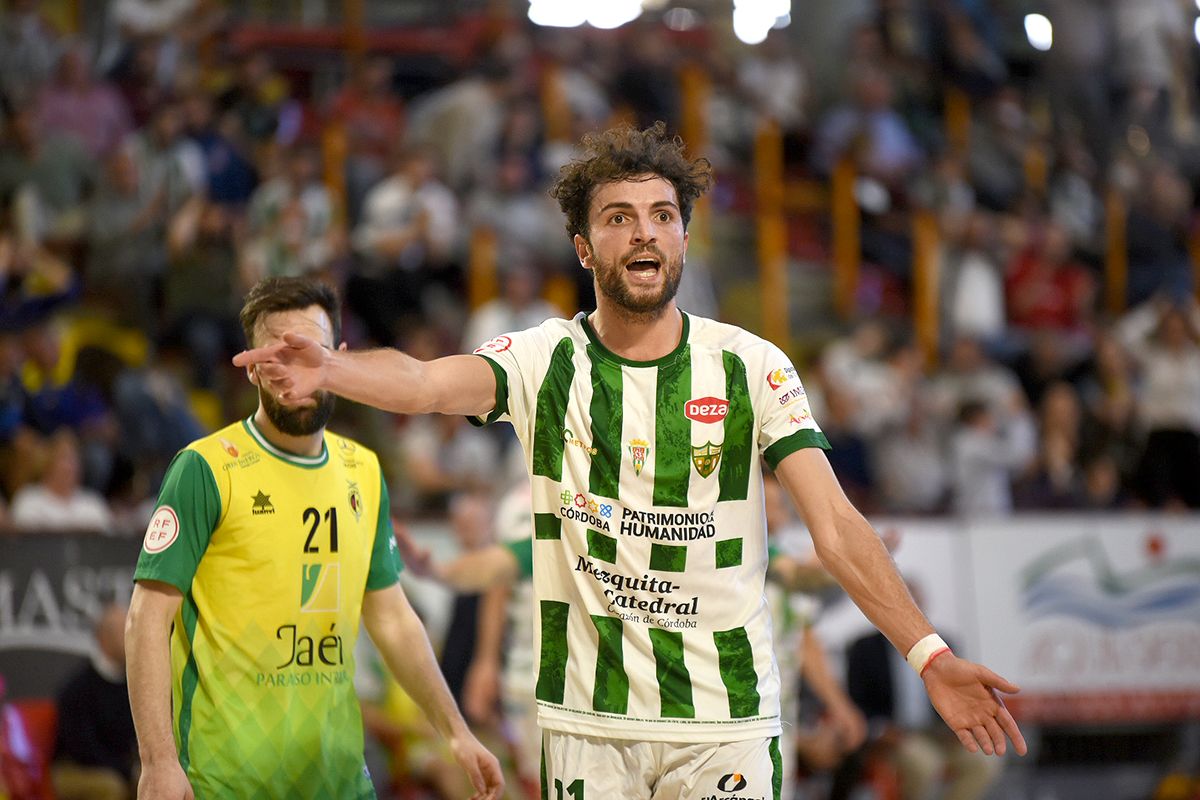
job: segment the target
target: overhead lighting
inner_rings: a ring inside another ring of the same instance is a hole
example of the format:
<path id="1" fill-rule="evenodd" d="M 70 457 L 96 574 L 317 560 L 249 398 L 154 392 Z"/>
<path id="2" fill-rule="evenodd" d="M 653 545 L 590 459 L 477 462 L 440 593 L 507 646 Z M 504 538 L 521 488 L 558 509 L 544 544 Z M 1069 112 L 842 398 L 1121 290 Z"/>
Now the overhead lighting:
<path id="1" fill-rule="evenodd" d="M 791 0 L 734 0 L 733 21 L 734 32 L 738 39 L 744 43 L 754 45 L 761 43 L 773 28 L 782 28 L 790 24 Z"/>
<path id="2" fill-rule="evenodd" d="M 700 21 L 700 15 L 695 11 L 689 8 L 681 7 L 676 7 L 669 10 L 664 14 L 663 19 L 664 23 L 669 29 L 677 31 L 685 31 L 693 29 L 699 25 Z"/>
<path id="3" fill-rule="evenodd" d="M 1195 22 L 1194 29 L 1194 35 L 1198 43 L 1200 43 L 1200 18 L 1197 18 Z M 1197 4 L 1200 5 L 1200 0 L 1197 0 Z"/>
<path id="4" fill-rule="evenodd" d="M 537 25 L 549 27 L 577 27 L 587 22 L 587 5 L 579 0 L 531 0 L 528 15 L 529 20 Z"/>
<path id="5" fill-rule="evenodd" d="M 592 0 L 588 4 L 587 22 L 594 27 L 601 29 L 614 29 L 637 19 L 641 14 L 643 9 L 641 0 Z"/>
<path id="6" fill-rule="evenodd" d="M 1040 51 L 1044 52 L 1050 50 L 1053 42 L 1053 28 L 1049 19 L 1041 14 L 1034 13 L 1024 16 L 1024 25 L 1027 37 L 1031 46 Z"/>

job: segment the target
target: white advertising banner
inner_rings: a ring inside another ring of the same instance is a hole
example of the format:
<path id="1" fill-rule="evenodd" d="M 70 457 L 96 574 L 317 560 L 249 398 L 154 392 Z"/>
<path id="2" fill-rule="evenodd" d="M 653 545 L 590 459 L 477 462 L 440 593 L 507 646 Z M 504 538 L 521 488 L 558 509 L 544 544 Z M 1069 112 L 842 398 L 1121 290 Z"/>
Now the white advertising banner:
<path id="1" fill-rule="evenodd" d="M 1106 722 L 1200 718 L 1200 519 L 1194 516 L 1033 516 L 968 525 L 970 569 L 961 571 L 970 581 L 975 657 L 1023 688 L 1009 705 L 1020 718 L 1050 722 Z"/>

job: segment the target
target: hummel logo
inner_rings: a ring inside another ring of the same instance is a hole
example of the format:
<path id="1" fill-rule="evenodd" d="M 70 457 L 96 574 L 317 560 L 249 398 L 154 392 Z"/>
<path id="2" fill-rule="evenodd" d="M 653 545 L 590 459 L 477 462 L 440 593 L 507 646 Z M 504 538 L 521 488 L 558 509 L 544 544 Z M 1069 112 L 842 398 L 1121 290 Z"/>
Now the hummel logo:
<path id="1" fill-rule="evenodd" d="M 265 494 L 260 489 L 257 494 L 252 499 L 253 501 L 252 514 L 256 515 L 267 514 L 274 514 L 275 510 L 270 500 L 270 496 Z"/>

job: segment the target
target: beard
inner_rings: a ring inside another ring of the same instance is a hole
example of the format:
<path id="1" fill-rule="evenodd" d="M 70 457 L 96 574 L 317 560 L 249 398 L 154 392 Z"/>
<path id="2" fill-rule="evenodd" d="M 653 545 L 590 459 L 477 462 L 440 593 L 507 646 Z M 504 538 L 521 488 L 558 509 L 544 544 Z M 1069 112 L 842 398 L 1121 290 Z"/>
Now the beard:
<path id="1" fill-rule="evenodd" d="M 651 246 L 636 249 L 616 261 L 606 262 L 593 253 L 593 272 L 599 292 L 616 305 L 618 309 L 630 316 L 654 318 L 660 315 L 664 309 L 676 296 L 683 269 L 683 254 L 669 262 L 657 247 Z M 651 255 L 658 259 L 663 277 L 662 285 L 655 291 L 647 289 L 639 291 L 636 286 L 631 286 L 625 275 L 626 271 L 625 265 L 639 255 Z"/>
<path id="2" fill-rule="evenodd" d="M 279 403 L 271 393 L 259 388 L 260 400 L 269 420 L 281 433 L 292 436 L 308 436 L 321 431 L 327 424 L 335 408 L 336 396 L 328 392 L 318 392 L 314 397 L 316 405 L 312 407 L 303 407 L 289 408 Z"/>

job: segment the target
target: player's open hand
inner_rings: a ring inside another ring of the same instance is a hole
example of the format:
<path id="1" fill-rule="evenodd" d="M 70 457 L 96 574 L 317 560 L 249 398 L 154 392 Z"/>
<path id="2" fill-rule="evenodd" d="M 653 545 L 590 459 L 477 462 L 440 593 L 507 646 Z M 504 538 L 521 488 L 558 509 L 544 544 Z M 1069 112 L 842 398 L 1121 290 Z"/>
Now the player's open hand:
<path id="1" fill-rule="evenodd" d="M 981 665 L 960 658 L 948 652 L 931 661 L 926 668 L 923 677 L 931 701 L 938 712 L 966 749 L 973 753 L 981 750 L 988 755 L 1003 755 L 1006 751 L 1006 738 L 1011 740 L 1018 754 L 1024 755 L 1027 750 L 1025 741 L 1017 725 L 1000 696 L 1000 692 L 1012 694 L 1020 691 L 1018 687 Z"/>
<path id="2" fill-rule="evenodd" d="M 143 762 L 141 774 L 138 781 L 137 796 L 140 800 L 194 800 L 194 792 L 180 764 L 176 761 L 162 764 L 150 764 Z"/>
<path id="3" fill-rule="evenodd" d="M 496 757 L 480 744 L 476 738 L 468 732 L 464 733 L 449 740 L 451 751 L 457 763 L 466 771 L 475 790 L 470 800 L 499 800 L 503 795 L 505 785 L 502 770 Z"/>
<path id="4" fill-rule="evenodd" d="M 234 356 L 233 365 L 240 367 L 253 366 L 263 386 L 280 402 L 292 403 L 311 396 L 320 388 L 324 378 L 330 351 L 314 339 L 300 334 L 288 332 L 284 334 L 282 341 L 244 351 Z"/>

